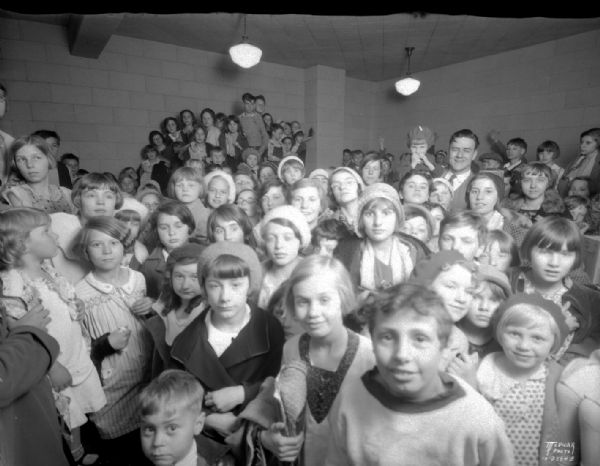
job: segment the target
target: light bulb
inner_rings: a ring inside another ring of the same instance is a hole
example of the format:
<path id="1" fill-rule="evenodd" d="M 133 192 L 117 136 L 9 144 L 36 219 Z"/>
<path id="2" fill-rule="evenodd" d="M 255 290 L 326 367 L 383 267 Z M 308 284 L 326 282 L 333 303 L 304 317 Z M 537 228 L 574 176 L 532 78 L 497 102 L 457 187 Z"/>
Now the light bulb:
<path id="1" fill-rule="evenodd" d="M 255 46 L 245 42 L 237 45 L 233 46 L 229 49 L 229 53 L 233 62 L 243 68 L 250 68 L 258 64 L 261 58 L 262 54 L 262 50 Z"/>
<path id="2" fill-rule="evenodd" d="M 405 96 L 408 96 L 414 93 L 419 89 L 420 85 L 420 81 L 409 76 L 401 79 L 395 83 L 395 87 L 397 92 Z"/>

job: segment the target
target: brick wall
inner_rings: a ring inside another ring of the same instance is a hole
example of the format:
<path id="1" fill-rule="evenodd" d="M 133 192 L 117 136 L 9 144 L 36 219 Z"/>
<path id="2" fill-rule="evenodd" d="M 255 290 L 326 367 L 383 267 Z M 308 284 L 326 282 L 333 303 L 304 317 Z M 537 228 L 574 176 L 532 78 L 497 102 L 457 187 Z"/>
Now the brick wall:
<path id="1" fill-rule="evenodd" d="M 504 142 L 513 137 L 522 136 L 529 144 L 528 157 L 534 159 L 536 146 L 546 139 L 552 139 L 560 144 L 562 155 L 559 163 L 564 164 L 577 154 L 580 132 L 600 124 L 600 30 L 537 45 L 424 72 L 413 70 L 413 74 L 421 81 L 421 89 L 411 97 L 402 97 L 394 91 L 394 81 L 377 83 L 375 126 L 381 130 L 390 149 L 396 153 L 406 149 L 406 132 L 414 125 L 423 124 L 432 127 L 438 134 L 437 148 L 447 148 L 449 137 L 453 131 L 463 128 L 470 128 L 478 134 L 482 143 L 481 152 L 490 150 L 485 138 L 491 128 L 500 131 Z"/>

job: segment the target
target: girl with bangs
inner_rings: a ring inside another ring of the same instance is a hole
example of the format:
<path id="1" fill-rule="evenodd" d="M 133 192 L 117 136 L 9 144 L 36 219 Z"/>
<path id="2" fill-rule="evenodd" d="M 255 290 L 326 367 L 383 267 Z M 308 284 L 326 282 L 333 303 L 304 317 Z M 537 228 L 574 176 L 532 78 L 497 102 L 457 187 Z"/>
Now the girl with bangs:
<path id="1" fill-rule="evenodd" d="M 96 358 L 107 401 L 106 407 L 91 416 L 103 442 L 103 454 L 139 465 L 140 448 L 132 448 L 128 445 L 139 442 L 137 407 L 137 397 L 140 391 L 149 380 L 150 370 L 151 340 L 143 322 L 143 316 L 149 312 L 152 301 L 146 297 L 146 284 L 142 274 L 121 265 L 124 252 L 123 242 L 127 234 L 124 224 L 112 217 L 100 216 L 88 221 L 82 231 L 79 244 L 82 256 L 88 260 L 92 270 L 74 287 L 78 296 L 85 304 L 83 323 L 92 339 L 103 341 L 102 347 L 97 343 Z"/>
<path id="2" fill-rule="evenodd" d="M 358 201 L 357 219 L 354 223 L 357 237 L 342 240 L 333 254 L 341 260 L 349 271 L 353 282 L 359 291 L 374 291 L 405 282 L 409 277 L 415 264 L 423 257 L 429 254 L 428 248 L 419 240 L 399 231 L 404 221 L 404 211 L 397 192 L 390 186 L 384 183 L 376 183 L 365 188 Z"/>
<path id="3" fill-rule="evenodd" d="M 600 307 L 600 293 L 596 290 L 578 283 L 572 277 L 572 273 L 582 265 L 582 236 L 576 224 L 570 220 L 560 217 L 548 217 L 537 222 L 528 232 L 520 248 L 521 258 L 528 265 L 514 269 L 510 280 L 515 292 L 536 293 L 562 307 L 569 326 L 569 332 L 564 344 L 553 358 L 565 364 L 575 357 L 581 356 L 586 357 L 600 345 L 600 316 L 597 311 Z"/>
<path id="4" fill-rule="evenodd" d="M 256 294 L 260 286 L 262 273 L 259 260 L 252 248 L 241 243 L 219 242 L 208 246 L 200 256 L 197 268 L 197 276 L 208 307 L 174 340 L 170 355 L 201 382 L 206 391 L 205 402 L 207 413 L 203 436 L 205 441 L 213 440 L 212 455 L 202 449 L 205 442 L 199 442 L 199 453 L 212 464 L 211 457 L 218 460 L 230 449 L 223 440 L 236 428 L 238 414 L 258 394 L 259 388 L 266 377 L 275 376 L 279 371 L 284 340 L 283 329 L 277 319 L 254 306 Z"/>
<path id="5" fill-rule="evenodd" d="M 225 241 L 244 243 L 256 250 L 257 244 L 253 232 L 253 225 L 247 214 L 239 206 L 232 204 L 225 204 L 212 211 L 208 219 L 208 239 L 210 243 Z"/>
<path id="6" fill-rule="evenodd" d="M 77 211 L 76 215 L 60 212 L 51 214 L 53 231 L 58 237 L 59 252 L 52 260 L 53 266 L 73 284 L 82 279 L 89 270 L 89 263 L 80 256 L 77 251 L 78 241 L 78 236 L 82 228 L 91 219 L 98 216 L 113 216 L 116 210 L 123 206 L 123 195 L 117 182 L 113 176 L 108 173 L 90 173 L 80 178 L 71 193 L 71 199 Z"/>
<path id="7" fill-rule="evenodd" d="M 149 212 L 147 208 L 141 203 L 133 199 L 128 199 L 124 204 L 121 209 L 116 212 L 114 217 L 125 225 L 127 229 L 127 235 L 124 241 L 124 258 L 122 262 L 123 266 L 128 267 L 134 258 L 139 263 L 143 263 L 149 255 L 148 250 L 144 244 L 138 240 L 142 231 L 142 228 L 146 226 L 146 222 Z"/>
<path id="8" fill-rule="evenodd" d="M 40 209 L 48 213 L 61 212 L 71 214 L 76 211 L 71 200 L 71 191 L 66 188 L 57 186 L 49 183 L 49 171 L 56 167 L 56 161 L 51 153 L 47 143 L 42 137 L 30 136 L 17 138 L 10 147 L 9 152 L 11 163 L 24 182 L 15 186 L 10 187 L 1 194 L 11 207 L 32 207 Z"/>

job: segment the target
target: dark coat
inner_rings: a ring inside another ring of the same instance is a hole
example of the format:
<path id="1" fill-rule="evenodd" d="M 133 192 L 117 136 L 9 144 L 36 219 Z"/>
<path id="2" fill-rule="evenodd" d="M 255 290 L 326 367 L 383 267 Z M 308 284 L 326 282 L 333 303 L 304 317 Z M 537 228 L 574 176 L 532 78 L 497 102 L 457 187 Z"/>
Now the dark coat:
<path id="1" fill-rule="evenodd" d="M 165 270 L 166 270 L 166 262 L 161 247 L 156 247 L 143 264 L 139 265 L 135 257 L 131 260 L 130 269 L 137 270 L 145 276 L 146 284 L 147 296 L 155 300 L 158 299 L 163 287 Z"/>
<path id="2" fill-rule="evenodd" d="M 250 320 L 222 355 L 218 358 L 209 342 L 205 319 L 210 307 L 188 325 L 174 340 L 171 350 L 171 356 L 198 379 L 206 390 L 213 391 L 230 386 L 243 385 L 245 394 L 244 403 L 238 408 L 235 414 L 257 395 L 260 386 L 266 377 L 278 375 L 280 367 L 284 341 L 284 333 L 280 323 L 275 317 L 257 308 L 253 309 Z"/>
<path id="3" fill-rule="evenodd" d="M 3 317 L 0 327 L 0 463 L 12 466 L 30 466 L 34 465 L 57 466 L 65 466 L 69 464 L 63 451 L 61 433 L 55 404 L 50 385 L 46 375 L 59 353 L 59 344 L 46 333 L 34 327 L 20 326 L 9 332 Z"/>
<path id="4" fill-rule="evenodd" d="M 181 368 L 180 364 L 172 358 L 170 354 L 171 348 L 165 341 L 166 328 L 162 317 L 158 315 L 153 315 L 152 317 L 143 322 L 152 337 L 154 349 L 153 348 L 151 377 L 154 378 L 165 370 L 173 368 Z"/>

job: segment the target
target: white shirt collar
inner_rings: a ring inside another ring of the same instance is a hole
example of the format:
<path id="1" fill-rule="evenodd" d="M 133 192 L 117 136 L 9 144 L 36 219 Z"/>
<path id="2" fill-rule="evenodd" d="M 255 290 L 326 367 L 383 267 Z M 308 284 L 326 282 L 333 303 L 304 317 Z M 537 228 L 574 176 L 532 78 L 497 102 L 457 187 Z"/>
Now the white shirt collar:
<path id="1" fill-rule="evenodd" d="M 187 455 L 178 462 L 172 466 L 197 466 L 198 457 L 196 441 L 194 440 L 190 449 Z"/>

